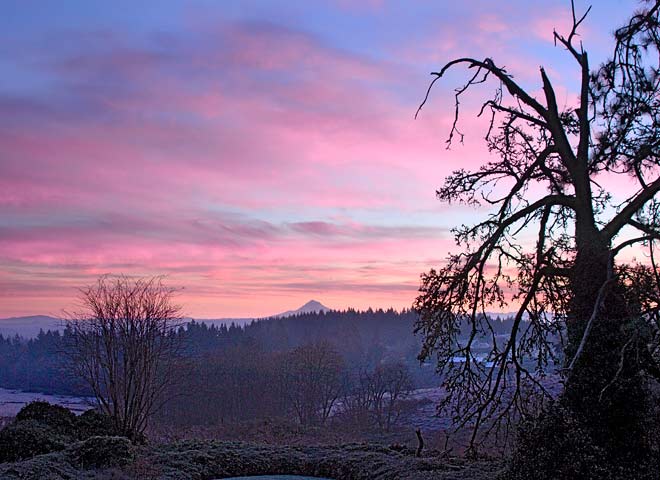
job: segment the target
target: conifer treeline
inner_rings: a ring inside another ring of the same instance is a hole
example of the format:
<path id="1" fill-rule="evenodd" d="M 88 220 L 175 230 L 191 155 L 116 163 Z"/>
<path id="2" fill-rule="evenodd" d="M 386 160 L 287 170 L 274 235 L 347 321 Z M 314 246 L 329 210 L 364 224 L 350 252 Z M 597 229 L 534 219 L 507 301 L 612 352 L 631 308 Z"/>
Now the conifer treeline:
<path id="1" fill-rule="evenodd" d="M 321 341 L 326 341 L 333 345 L 349 365 L 369 367 L 384 361 L 395 361 L 415 365 L 421 340 L 412 333 L 417 314 L 409 310 L 397 311 L 392 309 L 359 311 L 349 310 L 299 314 L 295 316 L 257 320 L 245 325 L 208 324 L 203 322 L 193 321 L 180 328 L 176 334 L 182 337 L 184 347 L 187 353 L 194 358 L 238 347 L 248 347 L 265 352 L 287 352 L 299 346 Z M 67 329 L 63 331 L 41 331 L 37 337 L 30 339 L 0 336 L 0 387 L 48 393 L 82 395 L 89 394 L 88 390 L 75 379 L 67 369 L 65 350 L 70 333 Z M 510 330 L 510 319 L 495 323 L 500 326 L 497 333 L 504 333 Z"/>

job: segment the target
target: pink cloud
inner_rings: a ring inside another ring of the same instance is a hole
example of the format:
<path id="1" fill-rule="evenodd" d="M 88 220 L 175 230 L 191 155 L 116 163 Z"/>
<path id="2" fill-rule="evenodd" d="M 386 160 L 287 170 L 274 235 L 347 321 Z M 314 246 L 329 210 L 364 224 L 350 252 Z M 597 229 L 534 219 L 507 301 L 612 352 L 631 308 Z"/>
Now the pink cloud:
<path id="1" fill-rule="evenodd" d="M 38 52 L 38 65 L 55 78 L 53 91 L 27 98 L 0 93 L 0 156 L 0 316 L 58 311 L 70 304 L 77 288 L 102 273 L 169 274 L 171 284 L 185 287 L 181 297 L 189 314 L 202 317 L 268 315 L 315 297 L 334 307 L 409 306 L 416 293 L 419 273 L 441 263 L 448 251 L 456 249 L 446 228 L 481 214 L 472 210 L 449 210 L 436 202 L 434 192 L 451 169 L 481 165 L 489 155 L 481 141 L 487 125 L 472 116 L 480 105 L 479 99 L 466 99 L 461 124 L 467 144 L 447 150 L 444 143 L 453 118 L 452 90 L 462 78 L 458 73 L 440 85 L 417 121 L 412 117 L 428 83 L 423 69 L 460 54 L 502 54 L 497 61 L 530 85 L 538 86 L 538 64 L 518 41 L 529 32 L 516 30 L 518 19 L 509 15 L 510 7 L 491 6 L 482 14 L 446 21 L 379 58 L 343 50 L 310 33 L 265 23 L 235 22 L 195 24 L 188 35 L 153 36 L 140 43 L 130 35 L 89 33 L 80 44 Z M 557 70 L 558 90 L 570 101 L 570 77 Z M 540 31 L 548 10 L 532 9 L 536 15 L 526 28 Z"/>
<path id="2" fill-rule="evenodd" d="M 182 298 L 192 316 L 265 315 L 290 307 L 310 296 L 320 297 L 336 307 L 380 305 L 409 306 L 417 288 L 417 277 L 423 266 L 418 257 L 439 258 L 437 237 L 445 234 L 433 228 L 367 226 L 354 221 L 331 223 L 326 220 L 293 221 L 277 224 L 251 219 L 209 215 L 208 204 L 251 209 L 292 207 L 417 209 L 436 204 L 433 198 L 434 180 L 420 192 L 418 178 L 432 179 L 416 168 L 438 169 L 435 154 L 443 144 L 430 122 L 412 120 L 412 112 L 374 92 L 349 80 L 351 88 L 329 87 L 324 82 L 340 85 L 351 70 L 347 67 L 320 81 L 305 80 L 300 90 L 290 86 L 238 97 L 208 90 L 188 92 L 175 82 L 162 89 L 156 86 L 137 99 L 119 96 L 101 104 L 103 109 L 119 119 L 109 124 L 78 122 L 40 131 L 22 129 L 3 133 L 11 161 L 3 165 L 2 191 L 12 191 L 1 207 L 19 213 L 35 225 L 6 228 L 0 240 L 2 272 L 14 285 L 2 291 L 4 314 L 28 314 L 39 306 L 69 304 L 77 286 L 90 282 L 97 275 L 109 272 L 140 274 L 170 273 L 171 282 L 185 287 Z M 167 110 L 205 120 L 191 125 L 142 116 L 140 112 L 157 110 Z M 34 303 L 31 295 L 22 295 L 30 281 L 47 301 Z M 57 204 L 63 218 L 48 220 L 44 214 Z M 228 127 L 225 112 L 231 112 L 232 124 Z M 254 298 L 269 298 L 268 302 L 255 302 Z M 209 107 L 210 98 L 219 111 Z M 23 168 L 27 159 L 32 168 Z"/>

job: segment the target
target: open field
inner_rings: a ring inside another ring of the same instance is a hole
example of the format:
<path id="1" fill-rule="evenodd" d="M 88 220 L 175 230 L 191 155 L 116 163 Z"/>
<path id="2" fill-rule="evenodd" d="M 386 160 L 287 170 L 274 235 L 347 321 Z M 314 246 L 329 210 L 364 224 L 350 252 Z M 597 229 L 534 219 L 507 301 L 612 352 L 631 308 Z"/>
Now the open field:
<path id="1" fill-rule="evenodd" d="M 65 406 L 75 413 L 80 413 L 90 408 L 91 400 L 86 398 L 60 395 L 51 395 L 42 393 L 26 392 L 15 390 L 0 388 L 0 417 L 13 417 L 24 406 L 30 402 L 38 400 L 45 401 L 53 404 Z"/>

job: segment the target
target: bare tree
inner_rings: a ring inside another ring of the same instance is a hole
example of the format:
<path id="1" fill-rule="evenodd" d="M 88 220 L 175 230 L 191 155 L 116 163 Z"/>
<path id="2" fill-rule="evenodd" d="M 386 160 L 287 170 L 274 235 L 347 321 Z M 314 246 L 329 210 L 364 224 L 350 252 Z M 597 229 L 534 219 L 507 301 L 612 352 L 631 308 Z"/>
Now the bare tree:
<path id="1" fill-rule="evenodd" d="M 420 316 L 416 329 L 425 339 L 419 359 L 437 358 L 449 396 L 441 406 L 453 414 L 457 427 L 472 426 L 471 447 L 490 434 L 502 433 L 512 418 L 534 414 L 538 406 L 551 396 L 541 381 L 548 364 L 559 363 L 552 339 L 562 338 L 565 388 L 562 399 L 584 423 L 597 443 L 622 457 L 650 451 L 642 422 L 649 396 L 646 386 L 649 378 L 658 379 L 658 325 L 648 313 L 657 310 L 658 303 L 647 294 L 645 303 L 631 300 L 640 281 L 625 275 L 616 258 L 623 249 L 634 244 L 651 245 L 660 238 L 660 208 L 655 198 L 660 188 L 660 28 L 658 22 L 659 2 L 650 2 L 616 33 L 613 57 L 592 72 L 588 55 L 578 40 L 578 30 L 587 15 L 577 15 L 573 5 L 573 21 L 567 36 L 554 32 L 555 42 L 566 50 L 579 74 L 577 103 L 560 106 L 549 74 L 541 67 L 539 94 L 526 90 L 494 59 L 457 58 L 433 74 L 434 78 L 420 109 L 425 105 L 433 86 L 451 69 L 463 66 L 471 71 L 468 81 L 455 90 L 454 119 L 447 146 L 464 139 L 459 127 L 459 101 L 477 85 L 494 81 L 496 94 L 485 101 L 477 115 L 488 115 L 491 123 L 484 140 L 496 158 L 475 171 L 461 169 L 452 173 L 437 192 L 439 200 L 486 206 L 490 213 L 484 221 L 453 230 L 461 251 L 448 257 L 446 265 L 422 275 L 420 293 L 413 306 Z M 487 310 L 506 306 L 511 300 L 519 307 L 506 342 L 498 339 Z M 632 180 L 637 187 L 626 199 L 616 198 L 600 182 L 605 177 Z M 492 345 L 485 359 L 480 357 L 474 346 L 481 336 Z M 522 231 L 536 231 L 536 245 L 522 244 L 516 236 Z M 654 267 L 638 267 L 648 281 L 658 275 Z M 649 288 L 657 293 L 657 284 L 646 282 Z"/>
<path id="2" fill-rule="evenodd" d="M 301 425 L 312 425 L 325 424 L 341 392 L 342 384 L 341 374 L 344 366 L 342 358 L 328 342 L 319 342 L 299 347 L 290 353 L 285 368 L 285 379 L 290 403 Z"/>
<path id="3" fill-rule="evenodd" d="M 341 402 L 343 414 L 349 417 L 355 424 L 374 426 L 387 432 L 398 422 L 401 412 L 402 400 L 406 400 L 413 388 L 413 382 L 408 368 L 400 362 L 379 364 L 371 370 L 362 369 L 345 378 L 344 392 Z"/>
<path id="4" fill-rule="evenodd" d="M 371 377 L 370 372 L 365 369 L 344 372 L 342 389 L 341 408 L 342 415 L 350 421 L 354 426 L 363 427 L 371 426 L 372 420 L 372 416 L 371 412 L 372 408 Z"/>
<path id="5" fill-rule="evenodd" d="M 412 391 L 413 385 L 409 370 L 404 364 L 398 362 L 394 363 L 384 363 L 377 366 L 371 375 L 370 389 L 371 405 L 372 411 L 376 422 L 380 429 L 388 431 L 396 424 L 401 413 L 401 401 L 405 399 Z"/>
<path id="6" fill-rule="evenodd" d="M 133 440 L 140 439 L 150 418 L 164 402 L 164 394 L 173 381 L 173 368 L 179 357 L 179 341 L 175 331 L 181 320 L 181 308 L 173 302 L 176 290 L 164 285 L 162 277 L 142 278 L 116 277 L 107 275 L 99 278 L 96 283 L 80 290 L 80 311 L 68 315 L 67 326 L 70 330 L 71 344 L 66 347 L 75 372 L 91 388 L 102 411 L 112 417 L 117 430 Z"/>

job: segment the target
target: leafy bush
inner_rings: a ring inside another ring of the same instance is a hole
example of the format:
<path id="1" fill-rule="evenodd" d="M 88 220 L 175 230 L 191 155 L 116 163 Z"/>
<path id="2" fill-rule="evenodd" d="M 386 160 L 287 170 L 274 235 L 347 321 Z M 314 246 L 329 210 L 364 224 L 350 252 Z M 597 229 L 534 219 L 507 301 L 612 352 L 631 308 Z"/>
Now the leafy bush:
<path id="1" fill-rule="evenodd" d="M 51 427 L 32 419 L 28 419 L 12 423 L 0 431 L 0 462 L 6 462 L 29 458 L 37 455 L 65 449 L 67 442 L 67 438 L 59 434 Z"/>
<path id="2" fill-rule="evenodd" d="M 133 460 L 134 455 L 132 445 L 129 439 L 125 437 L 111 436 L 93 436 L 73 446 L 71 450 L 78 463 L 84 468 L 101 468 L 125 465 Z"/>
<path id="3" fill-rule="evenodd" d="M 92 409 L 84 412 L 76 418 L 77 437 L 82 440 L 95 436 L 116 436 L 118 433 L 110 417 L 96 410 Z"/>
<path id="4" fill-rule="evenodd" d="M 70 411 L 64 407 L 50 404 L 46 402 L 39 401 L 30 403 L 21 409 L 12 423 L 0 431 L 0 462 L 20 460 L 47 453 L 62 450 L 69 444 L 77 440 L 85 440 L 95 438 L 115 438 L 115 429 L 109 417 L 94 410 L 90 410 L 77 417 Z M 103 448 L 108 442 L 91 442 L 88 447 L 83 446 L 85 465 L 89 461 L 91 465 L 106 462 L 112 465 L 125 455 L 125 449 L 121 447 L 123 441 L 129 442 L 125 439 L 109 443 L 118 446 L 118 451 L 114 453 L 108 453 L 108 448 Z M 98 448 L 99 459 L 94 459 L 91 448 Z"/>
<path id="5" fill-rule="evenodd" d="M 16 414 L 16 421 L 21 422 L 27 420 L 33 420 L 42 424 L 47 425 L 64 433 L 71 433 L 75 430 L 76 416 L 70 410 L 65 407 L 48 403 L 44 401 L 32 401 L 25 406 Z"/>

